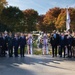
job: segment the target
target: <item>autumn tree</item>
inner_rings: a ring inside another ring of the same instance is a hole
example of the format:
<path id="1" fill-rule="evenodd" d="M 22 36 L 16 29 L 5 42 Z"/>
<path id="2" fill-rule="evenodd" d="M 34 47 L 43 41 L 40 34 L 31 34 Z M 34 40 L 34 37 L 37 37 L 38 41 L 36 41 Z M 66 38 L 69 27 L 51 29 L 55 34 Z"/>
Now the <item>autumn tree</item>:
<path id="1" fill-rule="evenodd" d="M 66 16 L 67 12 L 65 11 L 68 9 L 65 8 L 64 10 L 62 7 L 61 12 L 58 17 L 56 22 L 55 25 L 58 30 L 66 30 Z M 75 9 L 73 8 L 68 8 L 69 13 L 71 22 L 70 23 L 71 30 L 75 30 L 75 16 L 74 18 L 75 13 Z"/>
<path id="2" fill-rule="evenodd" d="M 55 27 L 55 23 L 57 19 L 57 18 L 59 15 L 61 11 L 61 9 L 57 7 L 50 9 L 49 10 L 46 14 L 44 18 L 43 24 L 46 25 L 47 30 L 50 31 L 56 29 Z"/>
<path id="3" fill-rule="evenodd" d="M 75 16 L 74 18 L 75 14 L 75 8 L 69 8 L 70 18 L 71 20 L 70 24 L 71 30 L 74 30 L 75 32 Z"/>
<path id="4" fill-rule="evenodd" d="M 55 23 L 56 29 L 61 30 L 65 30 L 66 26 L 66 9 L 61 9 L 61 12 L 58 17 L 56 22 Z"/>
<path id="5" fill-rule="evenodd" d="M 23 11 L 24 15 L 25 22 L 26 30 L 26 31 L 30 32 L 28 31 L 32 31 L 36 30 L 36 26 L 38 15 L 37 11 L 36 11 L 33 9 L 27 9 Z"/>
<path id="6" fill-rule="evenodd" d="M 0 13 L 1 13 L 3 9 L 7 4 L 6 0 L 0 0 Z"/>
<path id="7" fill-rule="evenodd" d="M 0 0 L 0 31 L 3 31 L 5 27 L 6 29 L 7 27 L 2 23 L 1 22 L 1 15 L 2 11 L 7 5 L 7 4 L 6 0 Z"/>
<path id="8" fill-rule="evenodd" d="M 45 16 L 46 15 L 39 15 L 37 21 L 36 26 L 37 30 L 44 31 L 45 26 L 43 24 L 43 20 Z"/>

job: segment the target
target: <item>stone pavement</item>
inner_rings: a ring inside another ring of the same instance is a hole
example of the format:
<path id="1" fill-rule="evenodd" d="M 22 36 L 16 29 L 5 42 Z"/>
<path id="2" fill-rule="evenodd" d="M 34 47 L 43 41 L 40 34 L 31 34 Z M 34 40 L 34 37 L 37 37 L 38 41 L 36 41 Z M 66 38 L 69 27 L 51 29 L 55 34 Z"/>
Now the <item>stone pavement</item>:
<path id="1" fill-rule="evenodd" d="M 0 58 L 0 75 L 75 75 L 75 59 L 73 58 L 68 58 L 70 59 L 66 58 L 58 58 L 60 57 L 53 58 L 49 55 L 25 55 L 25 57 L 24 58 L 18 57 L 19 58 L 11 57 L 12 58 L 6 57 Z"/>

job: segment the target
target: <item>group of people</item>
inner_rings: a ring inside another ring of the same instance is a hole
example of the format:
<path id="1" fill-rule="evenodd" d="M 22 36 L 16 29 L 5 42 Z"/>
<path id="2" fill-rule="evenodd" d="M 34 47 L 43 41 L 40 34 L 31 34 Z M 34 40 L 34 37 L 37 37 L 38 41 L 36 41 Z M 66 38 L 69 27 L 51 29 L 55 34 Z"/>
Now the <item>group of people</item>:
<path id="1" fill-rule="evenodd" d="M 51 35 L 51 37 L 50 37 L 50 43 L 52 47 L 52 55 L 53 55 L 53 57 L 57 57 L 57 51 L 61 58 L 62 57 L 62 53 L 64 56 L 63 56 L 65 58 L 67 53 L 67 57 L 71 58 L 71 57 L 75 57 L 75 32 L 71 33 L 70 31 L 66 31 L 67 32 L 58 33 L 55 31 Z M 64 53 L 64 54 L 63 53 Z"/>
<path id="2" fill-rule="evenodd" d="M 8 54 L 5 53 L 8 52 L 9 57 L 14 57 L 12 56 L 18 57 L 20 53 L 21 58 L 22 57 L 24 57 L 25 51 L 27 51 L 29 55 L 30 53 L 32 56 L 33 52 L 33 43 L 34 39 L 32 35 L 33 34 L 27 33 L 29 34 L 21 33 L 15 33 L 15 34 L 4 32 L 5 33 L 0 33 L 0 57 L 4 57 Z M 42 42 L 43 44 L 42 48 L 43 46 L 43 54 L 47 54 L 46 53 L 48 54 L 48 43 L 47 45 L 48 41 L 48 38 L 46 34 L 44 34 L 42 39 L 44 39 Z M 26 49 L 28 50 L 25 50 Z M 46 49 L 47 49 L 47 50 L 46 51 Z"/>
<path id="3" fill-rule="evenodd" d="M 49 38 L 47 34 L 45 33 L 43 34 L 38 36 L 37 43 L 37 48 L 41 48 L 42 50 L 42 54 L 44 55 L 45 54 L 49 54 L 49 46 L 48 48 L 49 42 Z"/>
<path id="4" fill-rule="evenodd" d="M 49 44 L 51 48 L 50 48 L 52 53 L 52 57 L 57 57 L 59 55 L 61 57 L 65 57 L 63 58 L 67 57 L 72 58 L 70 57 L 75 57 L 75 32 L 68 31 L 62 32 L 61 33 L 54 30 L 50 35 L 51 36 L 47 36 L 46 32 L 45 34 L 42 35 L 44 36 L 39 36 L 41 37 L 37 40 L 40 40 L 39 47 L 42 48 L 42 54 L 49 54 Z M 40 47 L 40 45 L 41 45 L 41 46 Z"/>
<path id="5" fill-rule="evenodd" d="M 64 57 L 65 59 L 67 53 L 67 57 L 75 57 L 75 33 L 71 33 L 70 31 L 60 33 L 55 31 L 53 31 L 53 34 L 52 32 L 50 36 L 49 36 L 45 33 L 42 34 L 41 37 L 39 35 L 38 40 L 41 45 L 42 53 L 43 54 L 49 54 L 49 45 L 51 45 L 52 55 L 53 57 L 57 57 L 58 53 L 60 56 L 60 57 Z M 18 58 L 19 52 L 21 57 L 24 57 L 25 51 L 26 48 L 29 55 L 30 53 L 32 56 L 33 52 L 33 39 L 34 39 L 32 35 L 33 34 L 29 34 L 25 35 L 24 33 L 17 34 L 16 32 L 14 35 L 11 33 L 3 32 L 5 33 L 0 33 L 0 57 L 5 57 L 6 55 L 6 51 L 8 51 L 9 57 L 13 57 L 13 54 L 16 58 L 17 56 Z M 17 50 L 19 50 L 18 47 L 19 49 L 20 47 L 20 52 Z M 37 44 L 38 46 L 38 43 Z"/>
<path id="6" fill-rule="evenodd" d="M 25 49 L 24 51 L 26 43 L 26 38 L 23 33 L 20 34 L 20 38 L 16 33 L 13 37 L 11 33 L 7 34 L 7 32 L 4 33 L 1 33 L 0 36 L 0 55 L 1 57 L 5 57 L 6 55 L 6 51 L 8 51 L 9 57 L 12 57 L 13 55 L 13 49 L 14 51 L 14 56 L 17 57 L 18 57 L 18 47 L 20 47 L 20 53 L 21 57 L 24 57 L 24 53 Z"/>

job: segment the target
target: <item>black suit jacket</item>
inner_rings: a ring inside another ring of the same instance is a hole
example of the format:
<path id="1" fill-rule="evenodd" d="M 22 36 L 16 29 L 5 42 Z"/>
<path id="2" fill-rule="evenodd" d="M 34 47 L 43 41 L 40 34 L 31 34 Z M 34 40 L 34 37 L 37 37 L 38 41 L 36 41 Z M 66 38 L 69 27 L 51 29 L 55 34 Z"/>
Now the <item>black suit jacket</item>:
<path id="1" fill-rule="evenodd" d="M 59 36 L 60 35 L 56 34 L 56 38 L 52 35 L 50 39 L 50 42 L 52 46 L 56 46 L 59 45 Z"/>
<path id="2" fill-rule="evenodd" d="M 59 44 L 61 47 L 65 47 L 67 44 L 67 40 L 65 36 L 64 37 L 62 40 L 62 36 L 60 36 L 59 40 Z"/>
<path id="3" fill-rule="evenodd" d="M 21 46 L 25 46 L 26 44 L 26 37 L 20 37 L 19 42 L 20 47 Z"/>
<path id="4" fill-rule="evenodd" d="M 15 39 L 17 38 L 13 38 L 13 46 L 18 47 L 19 45 L 19 38 Z"/>

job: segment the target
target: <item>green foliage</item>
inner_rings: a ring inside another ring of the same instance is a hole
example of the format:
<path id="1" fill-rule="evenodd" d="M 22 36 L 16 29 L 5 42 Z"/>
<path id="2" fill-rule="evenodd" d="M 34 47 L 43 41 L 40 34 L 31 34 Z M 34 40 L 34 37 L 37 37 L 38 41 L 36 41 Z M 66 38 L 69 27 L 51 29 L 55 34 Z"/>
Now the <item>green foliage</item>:
<path id="1" fill-rule="evenodd" d="M 8 32 L 8 27 L 0 22 L 0 32 L 4 32 L 6 29 Z"/>
<path id="2" fill-rule="evenodd" d="M 23 11 L 22 12 L 19 8 L 10 6 L 9 7 L 5 7 L 7 4 L 6 0 L 0 0 L 0 31 L 4 31 L 4 30 L 16 32 L 16 31 L 23 32 L 29 32 L 37 30 L 50 32 L 56 29 L 59 30 L 64 30 L 66 27 L 66 9 L 56 7 L 51 9 L 50 8 L 48 12 L 47 10 L 47 13 L 43 15 L 38 15 L 38 12 L 33 9 L 27 9 Z M 71 20 L 70 27 L 71 25 L 71 30 L 75 30 L 75 16 L 74 18 L 75 12 L 75 8 L 69 8 L 69 11 Z"/>
<path id="3" fill-rule="evenodd" d="M 21 10 L 18 9 L 20 8 L 9 6 L 11 7 L 4 8 L 1 15 L 1 23 L 4 23 L 6 26 L 7 24 L 7 26 L 10 32 L 11 31 L 18 31 L 18 27 L 19 28 L 21 24 L 19 23 L 21 23 L 21 19 L 23 19 L 23 14 Z"/>
<path id="4" fill-rule="evenodd" d="M 26 45 L 24 51 L 26 54 L 27 50 L 27 46 Z M 18 48 L 18 54 L 20 54 L 20 48 Z"/>
<path id="5" fill-rule="evenodd" d="M 37 48 L 37 45 L 36 41 L 33 41 L 33 47 L 36 48 Z"/>
<path id="6" fill-rule="evenodd" d="M 0 15 L 2 11 L 7 4 L 6 0 L 0 0 Z"/>
<path id="7" fill-rule="evenodd" d="M 33 54 L 37 55 L 41 55 L 42 54 L 42 50 L 34 50 L 34 53 Z"/>
<path id="8" fill-rule="evenodd" d="M 2 11 L 5 7 L 6 5 L 7 7 L 7 4 L 6 0 L 0 0 L 0 30 L 1 32 L 5 30 L 3 29 L 7 29 L 7 26 L 3 23 L 1 23 L 1 15 Z"/>
<path id="9" fill-rule="evenodd" d="M 60 14 L 59 15 L 55 24 L 56 28 L 59 29 L 65 30 L 66 26 L 66 9 L 62 9 Z"/>
<path id="10" fill-rule="evenodd" d="M 36 24 L 38 15 L 37 11 L 36 11 L 32 9 L 28 9 L 23 11 L 25 20 L 26 20 L 26 24 L 25 22 L 26 26 L 28 32 L 36 30 Z"/>

